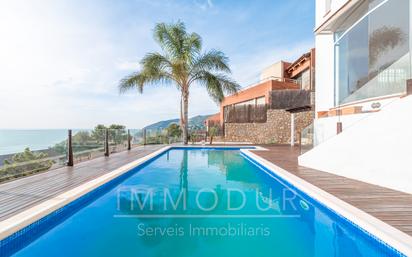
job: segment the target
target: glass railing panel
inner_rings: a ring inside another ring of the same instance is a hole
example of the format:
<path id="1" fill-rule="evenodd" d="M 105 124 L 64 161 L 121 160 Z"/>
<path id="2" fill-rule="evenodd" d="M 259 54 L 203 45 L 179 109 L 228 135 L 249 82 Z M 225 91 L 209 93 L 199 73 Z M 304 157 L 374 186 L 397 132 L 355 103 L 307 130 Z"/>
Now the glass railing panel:
<path id="1" fill-rule="evenodd" d="M 140 146 L 144 144 L 143 131 L 143 129 L 129 129 L 130 133 L 131 141 L 131 145 L 132 149 L 134 147 Z"/>
<path id="2" fill-rule="evenodd" d="M 334 138 L 338 135 L 338 122 L 341 128 L 341 132 L 344 132 L 362 125 L 364 121 L 377 114 L 396 103 L 403 98 L 397 97 L 392 97 L 379 102 L 370 102 L 371 106 L 373 104 L 379 103 L 378 109 L 372 111 L 370 110 L 361 113 L 341 115 L 339 113 L 335 116 L 324 117 L 315 119 L 313 123 L 307 128 L 302 133 L 302 137 L 305 137 L 309 139 L 313 137 L 313 147 L 316 147 L 321 144 Z M 313 148 L 309 145 L 308 149 Z M 306 137 L 305 133 L 310 135 Z"/>
<path id="3" fill-rule="evenodd" d="M 313 123 L 306 127 L 301 131 L 300 146 L 300 153 L 302 154 L 310 150 L 314 147 L 314 127 Z"/>
<path id="4" fill-rule="evenodd" d="M 124 151 L 128 149 L 128 133 L 126 129 L 108 129 L 109 138 L 109 149 L 110 153 L 114 153 Z"/>
<path id="5" fill-rule="evenodd" d="M 207 139 L 207 134 L 206 130 L 190 130 L 189 133 L 189 140 L 191 144 L 205 143 Z"/>
<path id="6" fill-rule="evenodd" d="M 167 130 L 163 129 L 146 129 L 146 144 L 168 144 L 169 140 L 167 132 Z"/>
<path id="7" fill-rule="evenodd" d="M 99 157 L 104 156 L 105 138 L 106 129 L 96 129 L 90 130 L 84 129 L 86 130 L 81 130 L 73 131 L 72 140 L 73 153 L 73 157 L 74 163 L 77 163 L 93 159 Z"/>
<path id="8" fill-rule="evenodd" d="M 399 0 L 389 0 L 383 2 L 371 9 L 369 14 L 357 21 L 353 21 L 353 26 L 349 27 L 345 32 L 340 32 L 336 34 L 335 50 L 335 57 L 336 105 L 377 97 L 388 95 L 406 93 L 406 81 L 411 75 L 411 68 L 409 42 L 409 1 Z M 349 16 L 348 20 L 352 20 Z"/>
<path id="9" fill-rule="evenodd" d="M 64 166 L 67 161 L 67 138 L 68 130 L 64 129 L 44 129 L 40 130 L 0 130 L 0 182 L 4 182 L 16 178 L 27 176 L 54 169 Z"/>

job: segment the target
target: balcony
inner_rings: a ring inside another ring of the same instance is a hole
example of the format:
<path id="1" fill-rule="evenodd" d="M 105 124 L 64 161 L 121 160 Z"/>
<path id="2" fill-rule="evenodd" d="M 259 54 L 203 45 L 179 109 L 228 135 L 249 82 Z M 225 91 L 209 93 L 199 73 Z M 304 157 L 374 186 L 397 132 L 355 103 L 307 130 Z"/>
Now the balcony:
<path id="1" fill-rule="evenodd" d="M 308 90 L 272 90 L 269 95 L 269 109 L 282 109 L 286 110 L 301 109 L 310 109 L 313 101 L 311 100 L 312 92 Z"/>

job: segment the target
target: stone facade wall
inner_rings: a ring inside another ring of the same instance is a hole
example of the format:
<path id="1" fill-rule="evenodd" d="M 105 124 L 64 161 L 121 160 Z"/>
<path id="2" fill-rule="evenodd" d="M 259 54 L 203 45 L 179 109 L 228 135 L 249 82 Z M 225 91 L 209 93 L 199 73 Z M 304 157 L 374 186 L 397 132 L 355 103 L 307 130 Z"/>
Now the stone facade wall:
<path id="1" fill-rule="evenodd" d="M 267 122 L 263 123 L 225 123 L 225 141 L 242 142 L 250 142 L 256 144 L 290 144 L 291 136 L 290 138 L 291 122 L 291 114 L 284 110 L 275 110 L 269 109 L 267 112 Z M 295 142 L 299 141 L 298 135 L 301 130 L 312 123 L 315 114 L 311 111 L 305 112 L 295 113 Z"/>

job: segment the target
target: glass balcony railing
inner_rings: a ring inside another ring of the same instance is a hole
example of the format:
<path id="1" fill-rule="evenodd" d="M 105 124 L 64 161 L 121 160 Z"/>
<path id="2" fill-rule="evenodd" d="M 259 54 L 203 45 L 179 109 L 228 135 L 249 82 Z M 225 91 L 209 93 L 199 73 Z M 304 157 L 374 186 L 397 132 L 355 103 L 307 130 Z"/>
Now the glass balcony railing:
<path id="1" fill-rule="evenodd" d="M 37 130 L 0 130 L 0 183 L 9 180 L 55 169 L 65 166 L 77 165 L 78 163 L 117 153 L 149 144 L 174 144 L 183 142 L 179 130 L 169 131 L 167 129 L 151 130 L 142 129 L 110 128 L 108 129 L 101 125 L 93 129 L 79 129 L 71 130 L 63 129 L 55 130 L 51 129 Z"/>
<path id="2" fill-rule="evenodd" d="M 0 182 L 8 181 L 8 180 L 35 174 L 49 170 L 52 170 L 66 165 L 67 159 L 67 130 L 61 129 L 53 129 L 49 130 L 0 130 Z"/>
<path id="3" fill-rule="evenodd" d="M 104 155 L 105 130 L 106 129 L 95 129 L 93 130 L 82 130 L 73 132 L 72 138 L 72 142 L 73 154 L 74 163 L 78 163 L 84 161 L 93 159 Z"/>
<path id="4" fill-rule="evenodd" d="M 310 150 L 314 147 L 314 126 L 312 122 L 311 124 L 306 127 L 301 131 L 300 142 L 300 154 L 302 154 Z"/>
<path id="5" fill-rule="evenodd" d="M 336 98 L 335 102 L 336 106 L 348 103 L 371 98 L 404 93 L 406 92 L 406 80 L 410 78 L 411 74 L 411 67 L 409 33 L 409 1 L 401 0 L 374 1 L 370 0 L 365 2 L 358 9 L 364 9 L 365 14 L 359 18 L 359 11 L 355 11 L 352 15 L 348 16 L 343 28 L 338 28 L 335 34 L 335 92 Z"/>
<path id="6" fill-rule="evenodd" d="M 108 129 L 107 134 L 108 132 L 108 144 L 110 153 L 114 153 L 124 151 L 128 149 L 128 131 L 125 129 Z"/>

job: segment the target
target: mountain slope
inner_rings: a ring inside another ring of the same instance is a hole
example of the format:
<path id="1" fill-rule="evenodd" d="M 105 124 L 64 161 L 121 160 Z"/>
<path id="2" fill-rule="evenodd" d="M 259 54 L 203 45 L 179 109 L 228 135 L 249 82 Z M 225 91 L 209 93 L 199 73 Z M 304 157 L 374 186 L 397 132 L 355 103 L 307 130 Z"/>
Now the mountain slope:
<path id="1" fill-rule="evenodd" d="M 167 128 L 170 124 L 175 123 L 179 124 L 179 119 L 171 119 L 169 120 L 165 120 L 154 123 L 149 125 L 145 127 L 145 129 L 150 130 L 159 130 Z M 191 128 L 195 127 L 200 129 L 204 129 L 204 122 L 210 115 L 199 115 L 191 118 L 189 118 L 189 127 Z"/>

